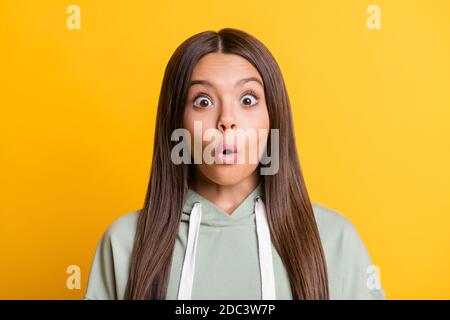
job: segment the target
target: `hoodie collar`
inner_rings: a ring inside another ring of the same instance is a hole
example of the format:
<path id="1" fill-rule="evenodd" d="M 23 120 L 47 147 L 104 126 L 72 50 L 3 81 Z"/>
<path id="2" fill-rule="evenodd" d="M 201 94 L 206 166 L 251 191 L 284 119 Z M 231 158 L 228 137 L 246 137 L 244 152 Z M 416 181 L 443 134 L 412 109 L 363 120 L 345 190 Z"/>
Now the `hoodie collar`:
<path id="1" fill-rule="evenodd" d="M 262 182 L 260 182 L 256 188 L 249 194 L 233 212 L 229 214 L 219 207 L 199 194 L 189 187 L 183 209 L 181 221 L 189 221 L 193 207 L 196 202 L 200 202 L 203 209 L 201 225 L 218 226 L 226 226 L 251 224 L 255 224 L 255 201 L 259 198 L 263 198 L 263 193 Z"/>
<path id="2" fill-rule="evenodd" d="M 190 192 L 187 203 L 187 211 L 182 216 L 189 221 L 188 235 L 184 260 L 181 272 L 180 282 L 178 294 L 178 300 L 190 300 L 192 297 L 192 292 L 194 281 L 196 254 L 197 245 L 199 241 L 199 232 L 201 224 L 218 225 L 228 225 L 255 222 L 257 237 L 259 262 L 261 279 L 261 299 L 266 300 L 276 300 L 275 278 L 273 269 L 272 250 L 272 246 L 270 232 L 267 220 L 265 206 L 263 202 L 261 185 L 260 183 L 256 189 L 251 193 L 231 215 L 227 215 L 224 211 L 194 192 Z M 208 210 L 203 218 L 202 208 L 205 204 Z"/>

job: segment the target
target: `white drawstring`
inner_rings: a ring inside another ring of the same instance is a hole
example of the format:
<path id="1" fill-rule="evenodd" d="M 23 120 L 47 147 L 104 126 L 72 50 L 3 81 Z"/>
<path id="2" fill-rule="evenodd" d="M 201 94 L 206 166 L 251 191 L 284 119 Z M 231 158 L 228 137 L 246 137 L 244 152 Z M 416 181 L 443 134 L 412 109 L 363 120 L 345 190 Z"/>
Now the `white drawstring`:
<path id="1" fill-rule="evenodd" d="M 275 300 L 275 285 L 272 255 L 272 248 L 269 228 L 267 223 L 265 207 L 262 199 L 258 196 L 255 206 L 256 228 L 258 240 L 258 250 L 260 267 L 261 279 L 262 300 Z M 191 298 L 195 267 L 196 250 L 201 219 L 202 212 L 201 207 L 201 203 L 197 202 L 194 205 L 190 215 L 188 237 L 187 246 L 181 274 L 178 296 L 178 300 L 190 300 Z"/>
<path id="2" fill-rule="evenodd" d="M 182 270 L 181 277 L 180 285 L 178 295 L 178 300 L 190 300 L 192 291 L 193 281 L 195 268 L 195 264 L 196 250 L 200 225 L 202 212 L 200 203 L 195 203 L 192 210 L 190 215 L 188 236 L 187 247 L 186 251 Z"/>
<path id="3" fill-rule="evenodd" d="M 261 274 L 262 294 L 262 300 L 275 300 L 275 285 L 273 265 L 272 256 L 272 250 L 270 233 L 269 228 L 267 221 L 266 215 L 265 208 L 263 201 L 258 197 L 255 205 L 256 225 L 257 234 L 258 238 L 259 254 Z"/>

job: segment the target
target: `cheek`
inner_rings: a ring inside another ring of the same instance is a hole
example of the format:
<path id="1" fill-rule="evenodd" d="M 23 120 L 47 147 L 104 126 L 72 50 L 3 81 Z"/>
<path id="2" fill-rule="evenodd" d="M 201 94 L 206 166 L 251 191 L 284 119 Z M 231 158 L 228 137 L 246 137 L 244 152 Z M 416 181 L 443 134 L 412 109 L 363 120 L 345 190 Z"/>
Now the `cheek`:
<path id="1" fill-rule="evenodd" d="M 263 108 L 241 115 L 241 119 L 240 126 L 247 130 L 251 129 L 252 132 L 256 135 L 256 139 L 246 137 L 245 156 L 245 163 L 250 164 L 254 163 L 255 156 L 258 160 L 261 159 L 262 154 L 266 146 L 269 134 L 270 128 L 270 121 L 267 108 Z"/>
<path id="2" fill-rule="evenodd" d="M 258 120 L 259 120 L 258 127 L 260 129 L 269 129 L 270 127 L 270 121 L 268 112 L 267 107 L 262 113 Z"/>
<path id="3" fill-rule="evenodd" d="M 268 111 L 267 107 L 263 106 L 265 107 L 259 108 L 248 113 L 242 114 L 241 113 L 240 119 L 241 117 L 240 125 L 245 128 L 248 129 L 250 128 L 255 130 L 264 129 L 269 129 L 270 124 Z"/>
<path id="4" fill-rule="evenodd" d="M 216 120 L 217 118 L 214 112 L 209 111 L 205 112 L 204 110 L 200 111 L 193 110 L 192 107 L 186 107 L 183 118 L 183 127 L 193 132 L 194 128 L 194 125 L 201 126 L 202 131 L 203 131 L 209 128 L 215 127 Z"/>
<path id="5" fill-rule="evenodd" d="M 185 107 L 183 117 L 183 128 L 188 129 L 186 130 L 192 131 L 194 127 L 194 122 L 193 113 L 191 109 L 187 107 Z"/>
<path id="6" fill-rule="evenodd" d="M 183 117 L 183 127 L 189 131 L 191 141 L 190 142 L 190 146 L 191 150 L 194 150 L 194 146 L 196 142 L 201 144 L 203 150 L 209 142 L 204 140 L 204 135 L 206 130 L 214 128 L 216 123 L 215 116 L 212 112 L 199 112 L 191 108 L 187 107 Z"/>
<path id="7" fill-rule="evenodd" d="M 264 112 L 261 114 L 257 124 L 259 130 L 262 132 L 258 134 L 258 147 L 259 153 L 258 155 L 260 159 L 262 154 L 262 153 L 266 147 L 270 129 L 270 121 L 267 108 L 266 108 Z"/>
<path id="8" fill-rule="evenodd" d="M 192 118 L 192 115 L 187 112 L 185 112 L 183 118 L 183 128 L 187 130 L 188 130 L 191 135 L 194 133 L 194 122 Z"/>

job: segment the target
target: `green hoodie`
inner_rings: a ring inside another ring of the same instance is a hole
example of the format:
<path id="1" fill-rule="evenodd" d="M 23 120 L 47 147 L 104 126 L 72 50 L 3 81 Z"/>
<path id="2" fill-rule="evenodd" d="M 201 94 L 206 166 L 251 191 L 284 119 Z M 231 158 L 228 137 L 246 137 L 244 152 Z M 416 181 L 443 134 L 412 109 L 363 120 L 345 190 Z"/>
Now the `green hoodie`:
<path id="1" fill-rule="evenodd" d="M 189 189 L 183 209 L 180 226 L 174 249 L 166 299 L 293 299 L 287 272 L 277 251 L 271 243 L 262 198 L 264 192 L 260 183 L 230 215 L 191 189 Z M 327 267 L 330 295 L 330 299 L 385 299 L 385 292 L 379 284 L 379 279 L 370 267 L 372 264 L 367 251 L 355 228 L 349 220 L 339 213 L 314 202 L 312 205 L 324 251 Z M 130 260 L 138 217 L 140 209 L 124 215 L 112 223 L 104 233 L 98 244 L 89 275 L 88 284 L 84 299 L 123 299 L 130 267 Z"/>

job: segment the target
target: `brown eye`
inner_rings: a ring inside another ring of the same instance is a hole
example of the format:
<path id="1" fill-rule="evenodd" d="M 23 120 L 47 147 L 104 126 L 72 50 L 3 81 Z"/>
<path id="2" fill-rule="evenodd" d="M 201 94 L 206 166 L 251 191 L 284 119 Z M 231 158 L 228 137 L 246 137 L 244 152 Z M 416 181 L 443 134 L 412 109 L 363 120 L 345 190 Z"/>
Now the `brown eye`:
<path id="1" fill-rule="evenodd" d="M 257 102 L 257 97 L 253 94 L 245 94 L 241 99 L 241 103 L 246 106 L 252 106 L 256 104 Z"/>
<path id="2" fill-rule="evenodd" d="M 213 105 L 212 104 L 211 100 L 208 97 L 204 96 L 199 96 L 195 98 L 194 102 L 194 106 L 198 107 L 199 108 L 207 108 L 211 106 L 209 105 Z"/>

